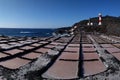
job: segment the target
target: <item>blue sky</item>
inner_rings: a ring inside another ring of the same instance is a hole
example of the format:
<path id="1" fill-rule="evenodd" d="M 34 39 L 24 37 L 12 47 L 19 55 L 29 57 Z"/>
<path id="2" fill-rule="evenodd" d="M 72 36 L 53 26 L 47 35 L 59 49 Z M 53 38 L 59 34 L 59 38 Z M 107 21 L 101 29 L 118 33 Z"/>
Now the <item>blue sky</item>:
<path id="1" fill-rule="evenodd" d="M 120 9 L 119 3 L 120 5 L 120 0 L 0 0 L 0 28 L 55 28 L 67 26 L 71 26 L 75 23 L 80 21 L 81 20 L 87 19 L 90 17 L 94 17 L 98 16 L 99 11 L 100 12 L 104 15 L 119 16 L 120 16 L 120 12 L 119 7 Z"/>

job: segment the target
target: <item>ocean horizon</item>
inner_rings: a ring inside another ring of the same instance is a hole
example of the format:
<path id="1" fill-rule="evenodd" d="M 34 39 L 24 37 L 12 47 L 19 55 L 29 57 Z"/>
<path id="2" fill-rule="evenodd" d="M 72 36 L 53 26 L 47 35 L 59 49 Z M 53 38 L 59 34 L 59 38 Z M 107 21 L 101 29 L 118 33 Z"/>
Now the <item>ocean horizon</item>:
<path id="1" fill-rule="evenodd" d="M 52 28 L 0 28 L 0 35 L 8 36 L 12 36 L 23 37 L 47 37 L 52 36 L 52 33 L 56 30 Z"/>

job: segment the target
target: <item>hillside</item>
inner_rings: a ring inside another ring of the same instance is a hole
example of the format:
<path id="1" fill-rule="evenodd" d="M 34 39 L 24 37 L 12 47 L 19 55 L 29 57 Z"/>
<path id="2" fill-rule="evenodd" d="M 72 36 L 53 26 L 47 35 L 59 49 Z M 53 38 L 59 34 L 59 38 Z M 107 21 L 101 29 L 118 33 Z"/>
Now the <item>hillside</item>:
<path id="1" fill-rule="evenodd" d="M 90 21 L 93 22 L 93 26 L 87 26 L 87 24 L 89 20 L 83 20 L 79 22 L 74 24 L 73 26 L 81 26 L 85 28 L 82 28 L 86 31 L 95 31 L 107 34 L 111 35 L 115 35 L 120 36 L 120 17 L 116 17 L 107 15 L 108 16 L 103 16 L 102 19 L 102 25 L 100 26 L 96 25 L 98 24 L 98 17 L 96 17 L 90 18 Z"/>
<path id="2" fill-rule="evenodd" d="M 100 27 L 98 24 L 98 17 L 94 17 L 87 20 L 83 20 L 72 25 L 74 26 L 71 27 L 78 26 L 78 30 L 74 30 L 77 32 L 79 32 L 80 26 L 82 29 L 83 30 L 87 32 L 97 32 L 109 35 L 113 35 L 120 36 L 120 17 L 116 17 L 107 15 L 105 16 L 103 16 L 102 19 L 102 24 Z M 70 27 L 62 27 L 64 28 L 60 28 L 56 29 L 55 34 L 59 34 L 62 35 L 68 33 L 69 35 L 70 32 L 68 31 L 72 28 Z M 88 26 L 87 24 L 89 21 L 90 19 L 90 23 L 91 22 L 94 24 L 92 26 Z"/>

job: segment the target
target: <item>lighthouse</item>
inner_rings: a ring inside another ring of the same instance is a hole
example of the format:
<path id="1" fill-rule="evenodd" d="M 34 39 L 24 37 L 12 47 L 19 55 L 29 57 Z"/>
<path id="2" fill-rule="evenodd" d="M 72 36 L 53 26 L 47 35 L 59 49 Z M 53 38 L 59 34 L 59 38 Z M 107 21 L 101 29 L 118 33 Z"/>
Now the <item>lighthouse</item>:
<path id="1" fill-rule="evenodd" d="M 102 25 L 102 14 L 101 13 L 97 14 L 99 15 L 99 21 L 98 25 Z"/>

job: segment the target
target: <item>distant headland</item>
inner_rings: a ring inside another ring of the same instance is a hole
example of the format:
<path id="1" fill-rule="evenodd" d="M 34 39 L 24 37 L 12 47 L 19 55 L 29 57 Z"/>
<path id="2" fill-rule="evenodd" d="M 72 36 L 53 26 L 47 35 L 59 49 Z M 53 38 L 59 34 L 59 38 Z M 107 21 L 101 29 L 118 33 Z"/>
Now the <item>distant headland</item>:
<path id="1" fill-rule="evenodd" d="M 111 35 L 120 36 L 120 16 L 118 17 L 106 15 L 107 16 L 101 16 L 102 20 L 101 19 L 102 24 L 101 25 L 97 25 L 99 24 L 99 17 L 93 17 L 89 19 L 83 20 L 80 21 L 74 24 L 70 27 L 59 28 L 56 30 L 56 34 L 57 33 L 63 34 L 64 31 L 65 33 L 68 32 L 69 34 L 69 29 L 73 28 L 74 26 L 78 26 L 78 28 L 82 27 L 83 30 L 87 32 L 94 32 L 94 31 L 109 35 Z"/>

